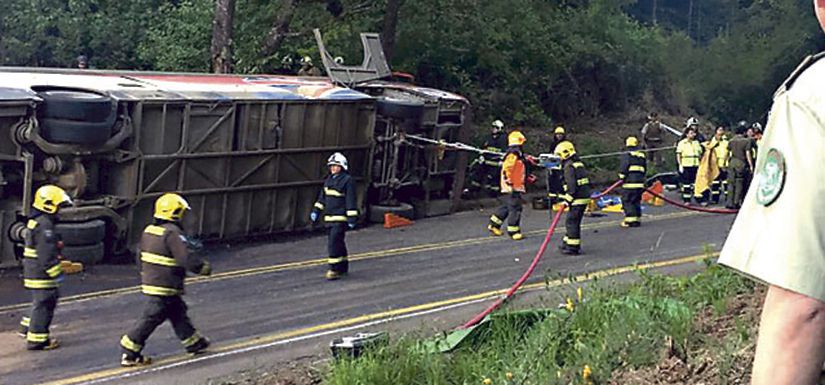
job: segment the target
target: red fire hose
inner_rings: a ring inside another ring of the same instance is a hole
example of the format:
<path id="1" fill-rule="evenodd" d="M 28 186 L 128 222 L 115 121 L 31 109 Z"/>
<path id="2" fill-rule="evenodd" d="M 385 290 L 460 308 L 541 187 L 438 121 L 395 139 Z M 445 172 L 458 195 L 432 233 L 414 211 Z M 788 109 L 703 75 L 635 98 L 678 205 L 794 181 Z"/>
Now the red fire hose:
<path id="1" fill-rule="evenodd" d="M 543 242 L 529 267 L 525 272 L 506 293 L 486 309 L 464 324 L 461 328 L 468 328 L 475 325 L 492 312 L 508 299 L 523 285 L 533 272 L 540 261 L 550 242 L 552 236 L 563 212 L 564 212 L 563 206 L 554 216 Z M 615 183 L 599 194 L 592 198 L 597 199 L 607 194 L 618 186 L 622 184 L 621 180 Z"/>
<path id="2" fill-rule="evenodd" d="M 562 214 L 565 210 L 562 208 L 555 214 L 549 227 L 543 242 L 529 267 L 525 272 L 505 294 L 483 311 L 461 326 L 462 330 L 475 325 L 496 309 L 507 300 L 512 297 L 515 293 L 527 280 L 536 268 L 548 246 Z M 725 209 L 712 209 L 685 205 L 667 198 L 647 188 L 646 191 L 672 205 L 682 208 L 690 210 L 709 213 L 726 214 L 734 214 L 738 212 L 737 210 Z M 623 181 L 619 180 L 597 195 L 592 197 L 592 199 L 599 199 L 621 185 Z"/>

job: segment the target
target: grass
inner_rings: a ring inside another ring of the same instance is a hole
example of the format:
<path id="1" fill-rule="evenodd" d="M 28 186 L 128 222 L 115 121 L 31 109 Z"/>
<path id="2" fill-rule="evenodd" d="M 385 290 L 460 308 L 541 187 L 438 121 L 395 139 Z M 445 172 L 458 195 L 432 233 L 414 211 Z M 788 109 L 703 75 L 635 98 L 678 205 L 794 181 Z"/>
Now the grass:
<path id="1" fill-rule="evenodd" d="M 431 354 L 422 349 L 422 338 L 415 334 L 402 336 L 385 346 L 375 349 L 356 359 L 341 359 L 332 363 L 322 382 L 328 385 L 385 385 L 544 384 L 592 384 L 607 383 L 615 369 L 643 367 L 657 362 L 665 350 L 671 350 L 676 354 L 685 354 L 697 345 L 719 344 L 720 354 L 729 353 L 744 345 L 750 337 L 743 327 L 724 341 L 708 341 L 694 330 L 694 315 L 711 305 L 715 312 L 724 312 L 727 299 L 734 295 L 752 290 L 754 286 L 750 282 L 707 260 L 703 271 L 693 276 L 670 277 L 639 270 L 637 283 L 623 285 L 593 282 L 570 310 L 556 310 L 539 322 L 528 326 L 507 318 L 493 323 L 485 338 L 478 342 L 447 354 Z M 557 301 L 546 305 L 555 308 Z"/>

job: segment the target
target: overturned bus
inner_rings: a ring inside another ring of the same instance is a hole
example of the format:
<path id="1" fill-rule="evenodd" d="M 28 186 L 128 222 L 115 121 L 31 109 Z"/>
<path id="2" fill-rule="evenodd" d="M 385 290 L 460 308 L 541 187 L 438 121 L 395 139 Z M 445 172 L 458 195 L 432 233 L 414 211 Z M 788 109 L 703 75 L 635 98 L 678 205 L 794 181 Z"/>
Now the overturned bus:
<path id="1" fill-rule="evenodd" d="M 326 173 L 325 160 L 336 150 L 346 155 L 356 182 L 363 219 L 380 219 L 387 210 L 423 216 L 449 213 L 460 197 L 466 160 L 459 154 L 405 140 L 407 132 L 450 142 L 464 137 L 469 103 L 462 96 L 392 80 L 376 34 L 363 34 L 364 60 L 360 66 L 344 67 L 333 63 L 318 37 L 330 78 L 259 75 L 250 76 L 0 67 L 0 268 L 17 264 L 22 254 L 22 242 L 34 190 L 44 184 L 57 184 L 73 197 L 74 206 L 61 211 L 58 230 L 65 244 L 65 258 L 94 264 L 128 254 L 152 216 L 153 201 L 164 192 L 175 191 L 184 195 L 193 207 L 184 224 L 190 234 L 205 240 L 234 240 L 311 228 L 308 216 Z"/>

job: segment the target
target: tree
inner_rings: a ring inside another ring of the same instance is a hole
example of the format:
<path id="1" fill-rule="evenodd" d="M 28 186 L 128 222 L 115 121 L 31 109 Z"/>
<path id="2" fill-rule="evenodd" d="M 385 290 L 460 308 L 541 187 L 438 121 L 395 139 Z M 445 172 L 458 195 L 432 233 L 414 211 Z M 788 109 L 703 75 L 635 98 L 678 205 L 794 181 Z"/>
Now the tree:
<path id="1" fill-rule="evenodd" d="M 381 37 L 383 49 L 386 59 L 389 63 L 392 60 L 395 43 L 398 20 L 398 16 L 403 0 L 388 0 L 384 15 L 383 26 Z"/>
<path id="2" fill-rule="evenodd" d="M 261 56 L 269 56 L 278 50 L 281 46 L 289 31 L 289 27 L 295 14 L 299 1 L 300 0 L 284 0 L 279 12 L 278 16 L 272 26 L 263 44 L 261 51 Z"/>
<path id="3" fill-rule="evenodd" d="M 234 27 L 235 0 L 215 0 L 215 12 L 213 22 L 213 30 L 211 46 L 211 52 L 212 72 L 217 73 L 229 73 L 233 72 L 233 50 L 232 43 Z"/>

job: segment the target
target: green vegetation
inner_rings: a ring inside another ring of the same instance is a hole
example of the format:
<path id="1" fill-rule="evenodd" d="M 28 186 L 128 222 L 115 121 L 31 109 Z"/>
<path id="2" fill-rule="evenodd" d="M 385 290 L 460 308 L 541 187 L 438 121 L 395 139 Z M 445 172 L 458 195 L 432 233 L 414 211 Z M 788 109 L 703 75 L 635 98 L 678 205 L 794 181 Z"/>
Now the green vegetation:
<path id="1" fill-rule="evenodd" d="M 552 2 L 541 0 L 482 1 L 470 0 L 420 0 L 400 2 L 392 68 L 416 74 L 418 83 L 466 94 L 476 107 L 475 119 L 486 121 L 496 115 L 511 124 L 541 126 L 607 114 L 634 112 L 641 118 L 649 108 L 684 115 L 693 111 L 721 122 L 764 119 L 774 89 L 804 55 L 825 48 L 808 0 L 571 0 Z M 70 67 L 78 54 L 88 55 L 95 68 L 189 71 L 209 71 L 214 0 L 5 0 L 0 18 L 0 65 Z M 350 64 L 360 61 L 359 31 L 381 31 L 388 0 L 236 0 L 233 44 L 235 71 L 244 73 L 281 72 L 283 57 L 318 56 L 310 29 L 321 28 L 333 53 L 343 55 Z M 283 13 L 287 3 L 295 5 L 295 12 L 283 43 L 271 54 L 262 48 L 275 20 Z"/>
<path id="2" fill-rule="evenodd" d="M 718 341 L 696 332 L 695 316 L 710 307 L 717 314 L 725 313 L 727 301 L 734 295 L 752 291 L 753 283 L 711 262 L 707 262 L 703 272 L 689 277 L 670 277 L 640 271 L 638 283 L 623 285 L 595 282 L 585 290 L 582 301 L 574 304 L 571 310 L 553 310 L 547 318 L 528 327 L 516 322 L 494 322 L 485 339 L 447 354 L 432 354 L 425 351 L 419 338 L 408 336 L 372 351 L 357 359 L 342 359 L 333 363 L 323 383 L 327 385 L 480 384 L 487 378 L 494 384 L 540 384 L 607 383 L 614 370 L 643 367 L 657 362 L 665 354 L 684 356 L 698 347 L 716 344 L 721 360 L 718 366 L 722 378 L 732 362 L 729 353 L 726 359 L 723 352 L 738 348 L 751 336 L 742 324 L 730 338 Z"/>

